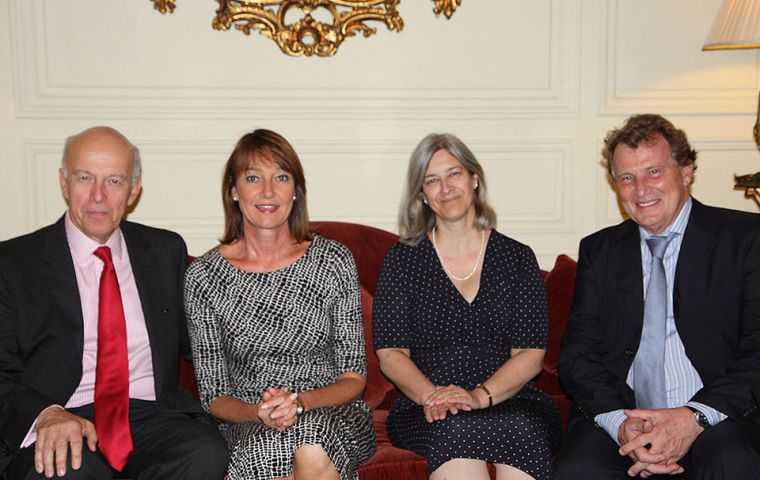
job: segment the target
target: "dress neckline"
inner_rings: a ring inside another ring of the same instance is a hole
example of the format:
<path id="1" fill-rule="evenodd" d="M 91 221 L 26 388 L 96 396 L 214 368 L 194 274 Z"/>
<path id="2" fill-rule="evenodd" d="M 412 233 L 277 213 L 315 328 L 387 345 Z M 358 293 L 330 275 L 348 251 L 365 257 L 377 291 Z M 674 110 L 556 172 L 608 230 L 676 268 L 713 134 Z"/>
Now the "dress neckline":
<path id="1" fill-rule="evenodd" d="M 434 258 L 437 271 L 444 277 L 446 281 L 454 291 L 460 300 L 469 306 L 473 306 L 480 296 L 483 289 L 483 281 L 487 274 L 488 267 L 487 263 L 490 247 L 492 243 L 492 239 L 497 230 L 491 228 L 486 243 L 483 254 L 482 268 L 480 270 L 480 279 L 477 291 L 476 292 L 471 301 L 469 301 L 465 298 L 445 271 L 429 236 L 424 237 L 427 244 L 427 248 Z"/>
<path id="2" fill-rule="evenodd" d="M 296 266 L 302 262 L 309 256 L 312 249 L 316 243 L 322 241 L 322 237 L 316 234 L 313 234 L 313 238 L 302 255 L 295 259 L 292 263 L 277 269 L 269 271 L 261 271 L 259 272 L 246 270 L 238 267 L 232 263 L 225 257 L 221 253 L 219 244 L 213 249 L 212 253 L 220 258 L 223 264 L 232 270 L 242 274 L 253 275 L 264 275 L 285 272 Z"/>

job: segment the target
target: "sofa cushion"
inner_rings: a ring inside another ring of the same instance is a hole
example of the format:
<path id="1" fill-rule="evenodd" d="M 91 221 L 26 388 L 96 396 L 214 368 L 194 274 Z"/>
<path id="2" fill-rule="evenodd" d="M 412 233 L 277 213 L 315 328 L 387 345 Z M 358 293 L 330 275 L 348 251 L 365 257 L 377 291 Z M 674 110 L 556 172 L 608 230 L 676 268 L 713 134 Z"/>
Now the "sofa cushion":
<path id="1" fill-rule="evenodd" d="M 379 367 L 379 363 L 373 345 L 371 318 L 373 297 L 363 286 L 361 292 L 363 315 L 364 334 L 367 362 L 367 383 L 363 398 L 366 403 L 374 410 L 382 404 L 387 394 L 395 389 L 394 385 L 383 375 Z"/>
<path id="2" fill-rule="evenodd" d="M 374 410 L 373 418 L 377 439 L 377 449 L 375 453 L 358 471 L 360 480 L 385 480 L 389 479 L 400 480 L 428 480 L 427 463 L 425 459 L 408 450 L 397 448 L 390 443 L 387 433 L 386 423 L 388 414 L 388 410 Z"/>

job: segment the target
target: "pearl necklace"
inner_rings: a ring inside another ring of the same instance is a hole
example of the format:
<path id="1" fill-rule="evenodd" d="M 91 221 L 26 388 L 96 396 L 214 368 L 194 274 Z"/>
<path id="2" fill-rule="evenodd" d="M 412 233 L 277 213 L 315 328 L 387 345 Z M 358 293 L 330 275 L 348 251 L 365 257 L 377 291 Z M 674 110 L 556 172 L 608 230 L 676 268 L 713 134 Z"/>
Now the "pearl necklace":
<path id="1" fill-rule="evenodd" d="M 478 268 L 481 257 L 484 251 L 485 241 L 485 230 L 481 230 L 481 243 L 479 252 L 471 271 L 465 277 L 459 277 L 452 274 L 446 266 L 442 256 L 437 248 L 436 233 L 436 228 L 434 227 L 432 231 L 432 243 L 437 256 L 445 273 L 452 279 L 460 281 L 466 281 L 474 275 Z"/>

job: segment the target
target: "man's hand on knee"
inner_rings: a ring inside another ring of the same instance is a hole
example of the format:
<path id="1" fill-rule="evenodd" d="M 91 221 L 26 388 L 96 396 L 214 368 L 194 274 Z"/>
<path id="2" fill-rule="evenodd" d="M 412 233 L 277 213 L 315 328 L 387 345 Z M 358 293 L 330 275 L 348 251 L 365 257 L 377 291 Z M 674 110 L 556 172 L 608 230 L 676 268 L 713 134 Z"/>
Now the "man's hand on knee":
<path id="1" fill-rule="evenodd" d="M 50 408 L 40 414 L 37 420 L 36 431 L 37 438 L 35 445 L 34 458 L 35 470 L 40 474 L 44 473 L 47 478 L 51 478 L 55 475 L 61 476 L 65 475 L 67 466 L 67 454 L 70 449 L 72 469 L 77 470 L 81 467 L 83 439 L 87 441 L 88 448 L 94 452 L 97 444 L 97 435 L 93 423 L 85 419 L 60 408 Z"/>

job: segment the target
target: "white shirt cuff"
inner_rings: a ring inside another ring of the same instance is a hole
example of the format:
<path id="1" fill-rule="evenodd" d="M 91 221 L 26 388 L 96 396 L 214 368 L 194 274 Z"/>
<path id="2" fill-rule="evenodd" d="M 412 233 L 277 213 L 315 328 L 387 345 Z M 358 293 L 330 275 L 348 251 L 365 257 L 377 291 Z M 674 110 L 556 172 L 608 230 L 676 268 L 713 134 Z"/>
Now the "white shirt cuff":
<path id="1" fill-rule="evenodd" d="M 27 434 L 21 444 L 19 448 L 24 448 L 28 447 L 36 442 L 36 430 L 37 422 L 41 415 L 53 408 L 64 409 L 62 406 L 53 404 L 47 407 L 40 412 L 35 420 L 31 426 Z"/>
<path id="2" fill-rule="evenodd" d="M 627 418 L 622 409 L 616 410 L 599 414 L 593 419 L 597 425 L 604 429 L 613 440 L 619 445 L 618 434 L 620 426 L 625 420 Z"/>
<path id="3" fill-rule="evenodd" d="M 711 426 L 714 426 L 726 419 L 728 416 L 713 408 L 698 402 L 689 401 L 686 404 L 687 407 L 693 408 L 703 413 L 707 418 Z"/>

